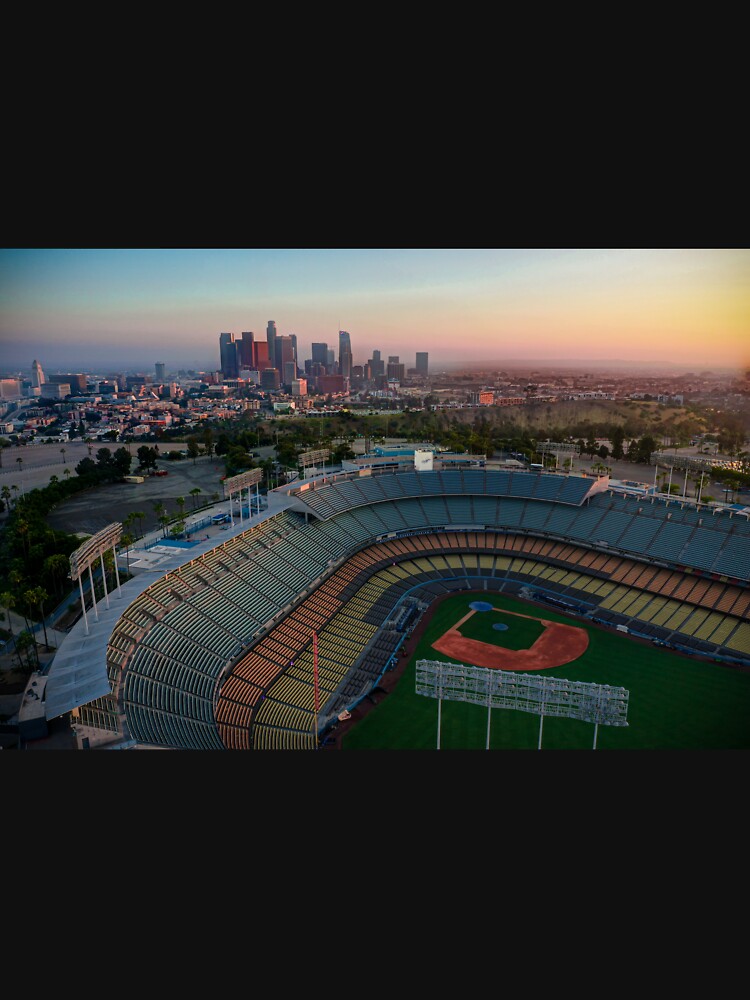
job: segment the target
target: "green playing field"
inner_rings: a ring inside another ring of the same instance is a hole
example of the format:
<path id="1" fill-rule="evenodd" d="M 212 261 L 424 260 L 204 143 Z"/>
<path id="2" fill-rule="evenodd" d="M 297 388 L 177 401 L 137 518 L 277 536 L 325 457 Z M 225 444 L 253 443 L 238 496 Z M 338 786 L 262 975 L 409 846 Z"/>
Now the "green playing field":
<path id="1" fill-rule="evenodd" d="M 750 674 L 718 663 L 690 659 L 553 611 L 494 593 L 488 598 L 492 606 L 584 628 L 589 634 L 589 648 L 577 661 L 544 673 L 550 676 L 626 688 L 629 692 L 628 727 L 598 726 L 597 749 L 750 749 Z M 471 602 L 488 599 L 486 595 L 464 593 L 447 599 L 437 607 L 397 687 L 344 736 L 343 749 L 435 749 L 437 741 L 438 701 L 415 694 L 416 660 L 447 660 L 430 645 L 469 612 Z M 488 710 L 479 706 L 444 701 L 441 706 L 440 749 L 486 749 Z M 490 718 L 490 749 L 538 749 L 539 716 L 517 711 L 493 709 Z M 545 717 L 543 729 L 543 749 L 592 749 L 595 726 L 574 720 Z M 510 623 L 512 618 L 487 612 L 474 615 L 471 621 L 478 632 L 469 636 L 509 648 L 526 648 L 513 645 L 512 629 L 502 633 L 490 628 L 497 619 Z"/>

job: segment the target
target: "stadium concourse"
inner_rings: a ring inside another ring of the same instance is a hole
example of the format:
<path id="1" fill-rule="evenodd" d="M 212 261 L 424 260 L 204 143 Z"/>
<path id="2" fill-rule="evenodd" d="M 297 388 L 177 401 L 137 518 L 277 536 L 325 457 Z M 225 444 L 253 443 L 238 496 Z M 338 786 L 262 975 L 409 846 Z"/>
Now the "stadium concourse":
<path id="1" fill-rule="evenodd" d="M 355 466 L 268 492 L 268 508 L 244 521 L 213 528 L 187 548 L 149 542 L 130 553 L 131 578 L 75 624 L 37 685 L 31 710 L 50 724 L 68 715 L 78 749 L 315 749 L 335 729 L 392 686 L 407 643 L 432 603 L 445 594 L 473 590 L 529 596 L 536 602 L 669 648 L 746 668 L 750 667 L 750 509 L 660 496 L 652 488 L 587 476 L 529 470 L 441 467 L 437 456 L 433 468 Z"/>

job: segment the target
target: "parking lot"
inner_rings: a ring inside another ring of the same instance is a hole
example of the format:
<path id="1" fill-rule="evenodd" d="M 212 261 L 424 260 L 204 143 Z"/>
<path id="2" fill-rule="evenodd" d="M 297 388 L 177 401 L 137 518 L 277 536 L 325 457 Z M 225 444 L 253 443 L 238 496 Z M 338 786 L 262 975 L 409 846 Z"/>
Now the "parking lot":
<path id="1" fill-rule="evenodd" d="M 193 461 L 189 458 L 173 461 L 158 459 L 157 469 L 167 472 L 166 476 L 146 476 L 143 483 L 114 483 L 71 497 L 50 513 L 48 520 L 51 527 L 73 533 L 92 534 L 113 522 L 122 521 L 130 512 L 141 512 L 145 517 L 136 524 L 140 534 L 159 526 L 154 504 L 161 501 L 169 515 L 180 512 L 177 498 L 184 497 L 184 510 L 187 515 L 197 506 L 207 503 L 216 494 L 223 500 L 224 463 L 221 459 L 202 456 Z M 8 486 L 14 498 L 32 489 L 47 486 L 54 475 L 61 481 L 68 475 L 76 475 L 75 468 L 82 458 L 89 457 L 88 444 L 80 442 L 31 445 L 21 448 L 7 448 L 3 450 L 3 466 L 0 470 L 0 487 Z M 95 459 L 99 447 L 110 447 L 111 452 L 122 446 L 97 443 L 92 446 L 91 458 Z M 131 445 L 134 472 L 137 462 L 135 445 Z M 195 489 L 201 491 L 192 497 L 190 491 Z"/>
<path id="2" fill-rule="evenodd" d="M 196 508 L 209 502 L 213 497 L 224 499 L 222 478 L 224 474 L 224 462 L 205 456 L 200 458 L 175 461 L 158 460 L 158 468 L 167 470 L 167 476 L 146 476 L 143 483 L 117 483 L 100 487 L 95 490 L 74 496 L 50 513 L 48 520 L 51 527 L 66 531 L 93 534 L 114 522 L 122 522 L 130 512 L 139 512 L 146 515 L 137 522 L 138 533 L 146 533 L 159 525 L 154 505 L 161 502 L 169 515 L 179 513 L 178 497 L 185 499 L 184 510 L 186 515 Z M 190 491 L 195 489 L 201 491 L 192 496 Z"/>

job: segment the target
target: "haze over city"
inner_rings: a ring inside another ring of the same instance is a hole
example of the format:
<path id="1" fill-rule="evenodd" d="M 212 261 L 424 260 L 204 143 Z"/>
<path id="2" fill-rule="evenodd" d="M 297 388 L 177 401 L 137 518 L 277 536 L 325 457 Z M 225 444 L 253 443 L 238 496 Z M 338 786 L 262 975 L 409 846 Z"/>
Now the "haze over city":
<path id="1" fill-rule="evenodd" d="M 313 341 L 336 345 L 339 330 L 350 331 L 354 364 L 363 364 L 375 349 L 413 365 L 416 351 L 429 351 L 430 369 L 527 363 L 740 370 L 750 365 L 750 249 L 43 249 L 0 249 L 0 343 L 3 369 L 29 369 L 34 358 L 42 360 L 46 369 L 86 370 L 152 367 L 157 360 L 171 369 L 215 370 L 219 365 L 218 333 L 252 331 L 262 340 L 269 320 L 274 320 L 280 334 L 296 334 L 301 358 L 309 357 Z"/>

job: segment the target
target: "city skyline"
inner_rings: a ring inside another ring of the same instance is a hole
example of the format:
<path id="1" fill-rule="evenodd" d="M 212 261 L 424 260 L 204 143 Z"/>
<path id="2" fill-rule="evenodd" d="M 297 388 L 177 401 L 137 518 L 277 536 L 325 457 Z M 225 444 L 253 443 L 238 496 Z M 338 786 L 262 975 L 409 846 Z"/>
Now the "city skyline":
<path id="1" fill-rule="evenodd" d="M 312 356 L 312 343 L 325 343 L 339 355 L 340 331 L 349 331 L 353 365 L 362 365 L 376 350 L 413 368 L 418 352 L 429 352 L 430 370 L 490 363 L 497 367 L 519 363 L 575 363 L 745 369 L 750 363 L 750 249 L 430 249 L 0 249 L 0 336 L 3 370 L 30 370 L 35 359 L 47 370 L 151 369 L 159 361 L 167 369 L 220 370 L 219 333 L 252 331 L 263 342 L 272 321 L 279 337 L 296 336 L 299 365 Z"/>

